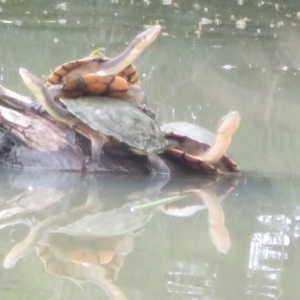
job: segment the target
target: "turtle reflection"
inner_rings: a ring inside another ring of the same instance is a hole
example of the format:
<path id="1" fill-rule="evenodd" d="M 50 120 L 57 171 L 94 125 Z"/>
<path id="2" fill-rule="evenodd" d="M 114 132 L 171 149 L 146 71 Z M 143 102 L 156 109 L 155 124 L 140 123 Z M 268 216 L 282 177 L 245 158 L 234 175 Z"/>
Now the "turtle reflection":
<path id="1" fill-rule="evenodd" d="M 92 176 L 86 178 L 85 183 L 88 190 L 85 202 L 70 208 L 66 211 L 59 211 L 49 216 L 45 215 L 43 209 L 38 212 L 42 216 L 38 222 L 31 227 L 31 231 L 23 241 L 15 245 L 7 255 L 4 261 L 4 267 L 11 268 L 23 257 L 28 255 L 33 248 L 44 263 L 47 272 L 60 277 L 92 283 L 100 287 L 110 299 L 127 299 L 123 292 L 112 282 L 117 279 L 126 258 L 133 251 L 135 238 L 143 233 L 143 229 L 156 212 L 161 211 L 169 215 L 189 216 L 202 209 L 208 209 L 208 221 L 212 240 L 218 250 L 226 253 L 230 247 L 230 239 L 229 234 L 224 224 L 224 213 L 220 203 L 235 186 L 237 182 L 236 178 L 229 177 L 180 180 L 181 186 L 177 180 L 165 181 L 151 179 L 147 185 L 143 184 L 138 191 L 131 188 L 125 191 L 121 186 L 114 183 L 110 194 L 108 183 L 112 179 L 104 180 L 98 180 Z M 111 197 L 112 193 L 118 193 L 123 201 L 121 205 L 112 204 Z M 105 193 L 101 190 L 105 184 Z"/>
<path id="2" fill-rule="evenodd" d="M 188 194 L 188 197 L 182 200 L 160 206 L 160 210 L 169 215 L 180 217 L 188 217 L 193 215 L 197 212 L 202 210 L 207 209 L 208 213 L 208 222 L 210 239 L 218 250 L 219 251 L 225 254 L 230 250 L 231 242 L 229 232 L 225 224 L 225 215 L 221 203 L 234 188 L 238 182 L 237 178 L 225 177 L 215 182 L 209 182 L 201 188 L 197 188 L 195 185 L 188 187 L 182 192 Z"/>

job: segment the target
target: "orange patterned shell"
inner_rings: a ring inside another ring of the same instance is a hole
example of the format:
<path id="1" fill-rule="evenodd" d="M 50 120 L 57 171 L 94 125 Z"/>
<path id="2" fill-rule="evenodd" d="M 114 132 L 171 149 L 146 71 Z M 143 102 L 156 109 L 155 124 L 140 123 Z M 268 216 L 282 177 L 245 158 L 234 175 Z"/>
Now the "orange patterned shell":
<path id="1" fill-rule="evenodd" d="M 100 76 L 96 73 L 100 68 L 100 64 L 110 59 L 106 58 L 85 58 L 68 62 L 58 67 L 50 74 L 45 83 L 47 88 L 55 84 L 63 84 L 62 91 L 63 92 L 62 97 L 75 98 L 86 95 L 100 95 L 118 98 L 125 98 L 129 84 L 133 84 L 140 85 L 141 83 L 137 70 L 134 65 L 130 65 L 121 72 L 115 76 L 111 75 Z"/>

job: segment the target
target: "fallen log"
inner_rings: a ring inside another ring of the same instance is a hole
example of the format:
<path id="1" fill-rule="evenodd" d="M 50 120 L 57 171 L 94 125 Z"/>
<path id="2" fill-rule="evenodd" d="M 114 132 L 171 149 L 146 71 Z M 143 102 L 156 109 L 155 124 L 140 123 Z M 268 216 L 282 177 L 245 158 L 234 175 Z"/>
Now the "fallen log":
<path id="1" fill-rule="evenodd" d="M 16 167 L 24 169 L 46 169 L 66 171 L 81 171 L 85 170 L 85 163 L 90 151 L 90 142 L 84 138 L 78 135 L 66 125 L 56 121 L 47 114 L 38 115 L 31 109 L 32 99 L 18 94 L 0 85 L 0 159 L 2 163 L 11 167 Z M 146 159 L 142 157 L 130 156 L 125 158 L 118 155 L 109 155 L 104 153 L 101 157 L 96 171 L 103 173 L 113 173 L 148 174 L 148 164 Z"/>

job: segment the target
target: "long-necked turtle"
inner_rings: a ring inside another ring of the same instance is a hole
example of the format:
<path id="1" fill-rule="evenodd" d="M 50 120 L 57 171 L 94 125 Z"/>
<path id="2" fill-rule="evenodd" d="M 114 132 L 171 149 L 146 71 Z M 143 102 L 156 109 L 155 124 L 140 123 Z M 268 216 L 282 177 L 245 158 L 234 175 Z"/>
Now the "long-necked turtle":
<path id="1" fill-rule="evenodd" d="M 154 120 L 129 103 L 119 100 L 113 101 L 109 98 L 99 97 L 85 97 L 74 99 L 69 99 L 59 98 L 66 107 L 63 107 L 54 101 L 42 81 L 35 76 L 31 74 L 25 69 L 21 68 L 19 72 L 24 82 L 33 93 L 50 115 L 57 120 L 67 124 L 86 137 L 91 140 L 91 150 L 93 162 L 97 162 L 104 144 L 118 144 L 123 143 L 128 146 L 133 152 L 143 155 L 147 155 L 151 164 L 156 172 L 164 174 L 169 174 L 169 169 L 165 163 L 155 154 L 164 151 L 166 141 L 163 134 Z"/>
<path id="2" fill-rule="evenodd" d="M 175 141 L 175 145 L 165 150 L 165 152 L 173 158 L 177 159 L 197 169 L 207 170 L 209 172 L 218 173 L 235 172 L 239 171 L 237 164 L 225 154 L 229 145 L 230 145 L 232 136 L 236 131 L 239 125 L 241 119 L 239 113 L 235 111 L 231 111 L 220 120 L 215 134 L 198 125 L 184 122 L 175 122 L 166 124 L 160 127 L 165 134 L 165 136 L 170 142 Z"/>
<path id="3" fill-rule="evenodd" d="M 138 35 L 134 39 L 129 45 L 121 54 L 114 58 L 110 59 L 103 57 L 97 57 L 93 56 L 73 61 L 68 62 L 56 68 L 54 72 L 48 77 L 45 84 L 52 94 L 52 96 L 71 98 L 75 98 L 86 95 L 96 95 L 107 96 L 121 99 L 126 98 L 133 98 L 136 102 L 138 107 L 143 108 L 145 105 L 145 98 L 143 93 L 139 86 L 141 83 L 136 68 L 131 64 L 141 53 L 148 46 L 156 39 L 161 30 L 161 25 L 154 25 Z M 50 87 L 55 86 L 55 88 Z"/>

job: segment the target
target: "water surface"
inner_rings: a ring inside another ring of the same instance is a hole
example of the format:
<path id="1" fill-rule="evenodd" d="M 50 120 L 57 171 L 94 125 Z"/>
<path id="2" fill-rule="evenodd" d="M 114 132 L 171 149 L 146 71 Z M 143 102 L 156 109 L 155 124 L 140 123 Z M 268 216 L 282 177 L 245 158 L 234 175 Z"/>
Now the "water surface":
<path id="1" fill-rule="evenodd" d="M 221 117 L 231 110 L 238 110 L 242 117 L 242 123 L 230 147 L 230 152 L 242 170 L 240 178 L 213 179 L 205 178 L 181 178 L 165 182 L 142 178 L 84 177 L 77 174 L 29 173 L 1 171 L 0 196 L 0 251 L 3 264 L 0 287 L 2 299 L 115 299 L 298 299 L 299 242 L 300 226 L 299 179 L 298 172 L 300 165 L 299 154 L 299 48 L 300 4 L 294 0 L 281 2 L 271 1 L 185 1 L 75 1 L 68 2 L 16 1 L 0 1 L 0 28 L 1 46 L 0 83 L 16 91 L 30 95 L 18 76 L 18 68 L 23 66 L 39 76 L 46 76 L 58 65 L 66 61 L 86 56 L 97 47 L 103 47 L 107 56 L 112 57 L 120 53 L 132 39 L 148 25 L 159 23 L 163 26 L 162 34 L 136 61 L 149 102 L 156 112 L 159 122 L 180 121 L 196 122 L 213 131 Z M 176 201 L 161 203 L 154 202 L 174 196 L 183 197 Z"/>

